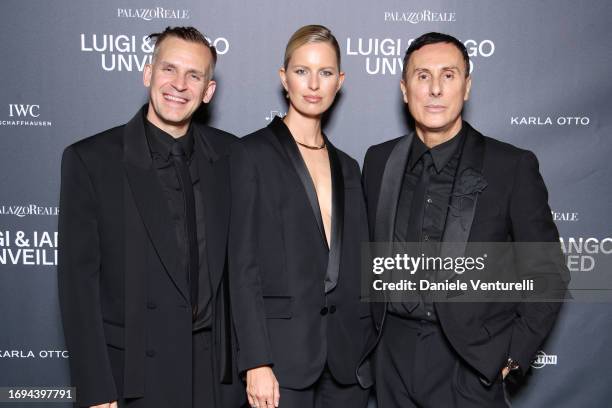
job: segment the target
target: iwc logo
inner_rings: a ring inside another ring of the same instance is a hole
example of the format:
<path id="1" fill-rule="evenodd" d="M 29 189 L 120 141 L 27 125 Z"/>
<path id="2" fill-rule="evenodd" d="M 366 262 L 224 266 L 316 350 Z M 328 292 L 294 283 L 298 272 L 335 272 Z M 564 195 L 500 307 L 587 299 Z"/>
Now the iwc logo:
<path id="1" fill-rule="evenodd" d="M 9 104 L 7 109 L 8 117 L 5 119 L 0 120 L 0 126 L 40 126 L 47 127 L 52 126 L 52 121 L 41 120 L 41 108 L 40 104 L 18 103 L 13 104 Z"/>

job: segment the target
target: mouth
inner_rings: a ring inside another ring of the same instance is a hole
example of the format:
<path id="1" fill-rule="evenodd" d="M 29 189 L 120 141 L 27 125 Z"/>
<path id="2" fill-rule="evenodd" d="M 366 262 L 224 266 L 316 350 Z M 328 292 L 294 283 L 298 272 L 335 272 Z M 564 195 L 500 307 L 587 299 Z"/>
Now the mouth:
<path id="1" fill-rule="evenodd" d="M 322 99 L 322 97 L 314 95 L 306 95 L 303 97 L 307 102 L 312 103 L 317 103 L 321 101 Z"/>
<path id="2" fill-rule="evenodd" d="M 446 108 L 445 106 L 441 105 L 433 104 L 429 104 L 431 105 L 425 105 L 425 110 L 428 112 L 433 113 L 437 113 L 442 112 L 447 109 Z"/>
<path id="3" fill-rule="evenodd" d="M 169 94 L 165 93 L 163 95 L 164 100 L 165 100 L 172 103 L 185 104 L 188 102 L 188 99 Z"/>

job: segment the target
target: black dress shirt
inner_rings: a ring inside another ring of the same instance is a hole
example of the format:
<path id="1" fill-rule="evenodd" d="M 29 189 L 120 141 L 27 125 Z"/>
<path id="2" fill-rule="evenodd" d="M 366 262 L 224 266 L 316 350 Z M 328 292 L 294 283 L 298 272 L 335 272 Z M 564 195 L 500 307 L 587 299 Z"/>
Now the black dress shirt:
<path id="1" fill-rule="evenodd" d="M 153 161 L 173 218 L 177 242 L 180 253 L 181 266 L 187 283 L 189 284 L 189 246 L 185 224 L 185 201 L 179 178 L 171 157 L 171 151 L 173 143 L 181 143 L 187 157 L 189 170 L 193 186 L 195 201 L 199 261 L 198 298 L 198 311 L 193 324 L 193 331 L 212 327 L 212 313 L 210 301 L 212 297 L 209 273 L 207 267 L 204 214 L 197 160 L 206 160 L 203 148 L 195 142 L 192 128 L 191 126 L 185 135 L 176 139 L 146 120 L 146 133 Z"/>
<path id="2" fill-rule="evenodd" d="M 450 198 L 465 136 L 463 125 L 458 134 L 447 141 L 430 149 L 423 142 L 417 135 L 413 139 L 411 149 L 405 172 L 398 203 L 394 233 L 394 242 L 419 242 L 424 241 L 441 242 L 444 230 Z M 437 322 L 437 318 L 432 301 L 426 292 L 421 292 L 418 307 L 409 302 L 401 303 L 389 303 L 389 311 L 394 314 L 406 318 Z M 421 196 L 415 196 L 416 188 L 424 169 L 424 155 L 430 155 L 432 164 L 429 168 L 429 179 Z M 416 220 L 416 224 L 421 227 L 414 231 L 408 228 L 411 212 L 419 201 L 423 204 L 422 218 Z M 431 276 L 422 276 L 421 278 L 431 279 Z"/>

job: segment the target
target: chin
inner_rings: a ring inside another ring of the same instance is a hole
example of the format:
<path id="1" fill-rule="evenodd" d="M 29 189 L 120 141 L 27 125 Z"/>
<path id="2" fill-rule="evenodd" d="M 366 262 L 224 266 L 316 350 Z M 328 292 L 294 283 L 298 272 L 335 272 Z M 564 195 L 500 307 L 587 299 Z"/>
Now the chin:
<path id="1" fill-rule="evenodd" d="M 423 128 L 434 131 L 437 130 L 441 130 L 451 125 L 447 122 L 441 121 L 433 121 L 429 120 L 431 121 L 415 121 Z"/>
<path id="2" fill-rule="evenodd" d="M 325 110 L 318 109 L 314 109 L 310 108 L 311 109 L 296 109 L 297 112 L 301 115 L 307 117 L 318 117 L 322 115 L 325 111 Z"/>
<path id="3" fill-rule="evenodd" d="M 432 118 L 431 117 L 421 122 L 423 127 L 434 130 L 443 130 L 453 126 L 456 121 L 449 118 L 442 117 L 438 117 Z"/>
<path id="4" fill-rule="evenodd" d="M 181 109 L 180 111 L 175 109 L 171 109 L 173 110 L 166 110 L 164 117 L 170 120 L 178 122 L 182 121 L 186 117 L 188 116 L 188 110 L 186 109 Z"/>
<path id="5" fill-rule="evenodd" d="M 170 115 L 166 114 L 164 115 L 159 115 L 160 119 L 165 122 L 168 123 L 175 123 L 180 121 L 181 120 L 179 116 L 175 115 Z"/>
<path id="6" fill-rule="evenodd" d="M 164 121 L 162 122 L 164 122 L 168 124 L 176 125 L 184 122 L 186 117 L 185 115 L 164 115 L 159 117 Z"/>

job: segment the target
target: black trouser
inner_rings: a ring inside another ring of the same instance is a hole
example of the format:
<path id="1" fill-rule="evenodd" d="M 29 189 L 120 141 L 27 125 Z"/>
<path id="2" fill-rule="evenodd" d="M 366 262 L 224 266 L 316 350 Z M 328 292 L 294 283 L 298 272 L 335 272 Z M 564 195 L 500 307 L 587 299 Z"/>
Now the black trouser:
<path id="1" fill-rule="evenodd" d="M 358 385 L 343 385 L 337 382 L 333 377 L 326 366 L 322 374 L 315 384 L 305 389 L 296 390 L 280 387 L 280 408 L 366 408 L 369 395 L 369 390 L 365 390 Z"/>
<path id="2" fill-rule="evenodd" d="M 192 393 L 192 408 L 215 408 L 214 399 L 211 344 L 212 339 L 210 330 L 200 330 L 192 335 Z"/>
<path id="3" fill-rule="evenodd" d="M 507 407 L 501 376 L 496 382 L 487 387 L 481 380 L 477 372 L 463 361 L 451 346 L 438 324 L 401 318 L 387 313 L 382 334 L 375 355 L 376 388 L 378 408 L 444 407 L 449 408 L 488 407 Z"/>

